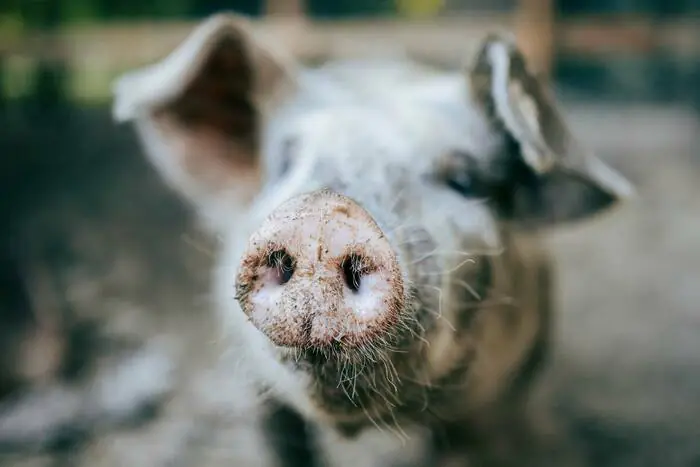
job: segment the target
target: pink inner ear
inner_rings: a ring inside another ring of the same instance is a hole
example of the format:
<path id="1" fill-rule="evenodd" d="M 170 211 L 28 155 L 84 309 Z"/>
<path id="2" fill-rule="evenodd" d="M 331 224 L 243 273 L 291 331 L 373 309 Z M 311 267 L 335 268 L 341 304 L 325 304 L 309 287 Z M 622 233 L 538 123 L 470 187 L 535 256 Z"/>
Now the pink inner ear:
<path id="1" fill-rule="evenodd" d="M 207 191 L 224 189 L 234 184 L 240 188 L 247 185 L 255 186 L 259 178 L 257 159 L 258 113 L 250 98 L 253 82 L 252 68 L 243 41 L 233 35 L 221 39 L 195 78 L 178 98 L 158 110 L 156 114 L 157 125 L 179 158 L 178 165 L 194 180 Z"/>
<path id="2" fill-rule="evenodd" d="M 174 116 L 177 122 L 194 131 L 204 130 L 220 134 L 225 139 L 235 140 L 238 146 L 250 146 L 249 156 L 253 154 L 258 123 L 257 112 L 250 98 L 253 86 L 253 74 L 249 58 L 243 42 L 239 38 L 227 37 L 221 40 L 196 77 L 179 98 L 158 113 Z"/>
<path id="3" fill-rule="evenodd" d="M 183 128 L 183 124 L 174 121 L 165 115 L 161 115 L 154 121 L 159 133 L 169 148 L 166 157 L 167 165 L 176 168 L 171 174 L 176 177 L 172 182 L 187 190 L 191 196 L 198 192 L 214 193 L 234 188 L 241 198 L 246 200 L 257 191 L 260 180 L 260 169 L 253 146 L 248 142 L 224 136 L 221 131 L 203 123 L 191 128 Z"/>

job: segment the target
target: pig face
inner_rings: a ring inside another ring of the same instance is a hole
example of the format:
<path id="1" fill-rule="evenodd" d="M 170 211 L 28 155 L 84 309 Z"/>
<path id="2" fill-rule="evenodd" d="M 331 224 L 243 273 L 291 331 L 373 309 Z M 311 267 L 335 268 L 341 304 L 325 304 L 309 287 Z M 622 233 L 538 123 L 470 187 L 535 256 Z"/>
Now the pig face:
<path id="1" fill-rule="evenodd" d="M 507 301 L 515 295 L 508 279 L 515 260 L 512 238 L 605 211 L 632 191 L 626 181 L 576 143 L 548 91 L 527 68 L 524 57 L 509 38 L 494 35 L 484 39 L 466 72 L 438 73 L 402 63 L 350 62 L 305 69 L 258 38 L 246 19 L 220 14 L 205 21 L 165 61 L 122 77 L 116 86 L 115 118 L 135 121 L 147 154 L 168 183 L 196 207 L 206 227 L 218 235 L 223 244 L 214 285 L 233 345 L 252 373 L 301 411 L 348 425 L 406 414 L 424 413 L 450 381 L 472 381 L 478 361 L 501 380 L 531 344 L 533 333 L 518 325 L 495 348 L 483 344 L 490 332 L 474 331 L 480 312 L 507 307 L 517 316 L 527 311 Z"/>

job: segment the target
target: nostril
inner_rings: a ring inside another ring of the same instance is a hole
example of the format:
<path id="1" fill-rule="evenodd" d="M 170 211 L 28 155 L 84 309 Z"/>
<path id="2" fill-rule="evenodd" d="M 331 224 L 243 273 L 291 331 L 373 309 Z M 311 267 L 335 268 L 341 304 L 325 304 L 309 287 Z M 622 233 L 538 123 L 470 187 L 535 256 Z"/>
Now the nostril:
<path id="1" fill-rule="evenodd" d="M 356 254 L 348 254 L 341 262 L 341 268 L 344 280 L 349 289 L 354 292 L 358 292 L 362 283 L 362 278 L 366 273 L 366 266 L 361 256 Z"/>
<path id="2" fill-rule="evenodd" d="M 270 253 L 267 258 L 267 266 L 273 270 L 276 281 L 279 285 L 284 285 L 292 278 L 295 268 L 295 262 L 291 255 L 285 249 L 278 249 L 280 250 L 275 250 Z"/>

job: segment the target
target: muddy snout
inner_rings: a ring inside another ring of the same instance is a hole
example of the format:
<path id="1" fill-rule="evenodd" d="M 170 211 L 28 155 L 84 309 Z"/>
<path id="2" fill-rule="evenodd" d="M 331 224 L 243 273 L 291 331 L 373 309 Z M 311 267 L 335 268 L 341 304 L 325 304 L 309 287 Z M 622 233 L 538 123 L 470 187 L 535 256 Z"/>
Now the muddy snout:
<path id="1" fill-rule="evenodd" d="M 396 255 L 387 239 L 372 217 L 359 205 L 349 198 L 327 190 L 322 190 L 293 198 L 277 208 L 251 237 L 247 249 L 242 258 L 236 284 L 237 300 L 253 324 L 278 346 L 302 348 L 324 348 L 332 345 L 359 346 L 375 344 L 395 326 L 403 306 L 403 282 Z"/>

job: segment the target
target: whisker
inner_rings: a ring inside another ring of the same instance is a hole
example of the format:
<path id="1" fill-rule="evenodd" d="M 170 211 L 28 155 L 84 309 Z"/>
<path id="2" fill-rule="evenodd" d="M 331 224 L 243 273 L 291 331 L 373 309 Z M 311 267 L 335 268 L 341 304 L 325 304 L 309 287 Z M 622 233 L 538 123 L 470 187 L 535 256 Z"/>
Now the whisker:
<path id="1" fill-rule="evenodd" d="M 412 222 L 410 217 L 407 219 L 403 219 L 401 223 L 387 229 L 387 234 L 394 235 L 400 231 L 404 229 L 411 228 L 417 228 L 421 226 L 421 224 L 417 222 Z"/>
<path id="2" fill-rule="evenodd" d="M 436 314 L 434 309 L 426 308 L 426 310 L 434 314 L 439 319 L 444 320 L 446 324 L 450 327 L 453 332 L 457 332 L 455 327 L 448 319 L 444 318 L 442 310 L 443 300 L 443 293 L 442 289 L 436 286 L 427 285 L 424 287 L 432 288 L 438 292 L 438 311 Z"/>
<path id="3" fill-rule="evenodd" d="M 404 186 L 398 190 L 396 197 L 395 195 L 395 197 L 394 201 L 392 201 L 390 205 L 389 212 L 394 212 L 395 209 L 398 205 L 401 200 L 402 197 L 405 190 Z"/>
<path id="4" fill-rule="evenodd" d="M 473 258 L 467 258 L 452 268 L 450 269 L 437 272 L 425 272 L 421 274 L 424 276 L 442 276 L 450 274 L 458 270 L 463 266 L 469 263 L 473 264 L 477 261 Z"/>
<path id="5" fill-rule="evenodd" d="M 369 413 L 369 412 L 362 402 L 360 400 L 360 405 L 363 412 L 370 422 L 371 423 L 381 432 L 379 433 L 384 433 L 384 431 L 380 426 Z"/>
<path id="6" fill-rule="evenodd" d="M 411 265 L 416 264 L 434 256 L 448 257 L 453 255 L 458 256 L 468 256 L 470 260 L 474 260 L 474 257 L 483 256 L 498 256 L 502 254 L 505 248 L 497 248 L 499 249 L 472 250 L 468 251 L 456 250 L 434 250 L 414 260 L 410 263 Z"/>
<path id="7" fill-rule="evenodd" d="M 465 281 L 457 278 L 453 278 L 451 282 L 455 284 L 459 285 L 465 288 L 476 300 L 481 301 L 482 297 L 476 291 L 472 286 Z"/>
<path id="8" fill-rule="evenodd" d="M 194 239 L 188 234 L 182 234 L 181 237 L 184 242 L 190 246 L 195 250 L 211 259 L 215 259 L 216 255 L 214 251 L 212 251 L 205 247 L 202 243 L 198 242 Z"/>
<path id="9" fill-rule="evenodd" d="M 398 421 L 393 411 L 389 411 L 389 414 L 391 417 L 395 427 L 399 434 L 399 438 L 403 446 L 407 444 L 410 439 L 410 438 L 407 433 L 403 430 Z"/>

